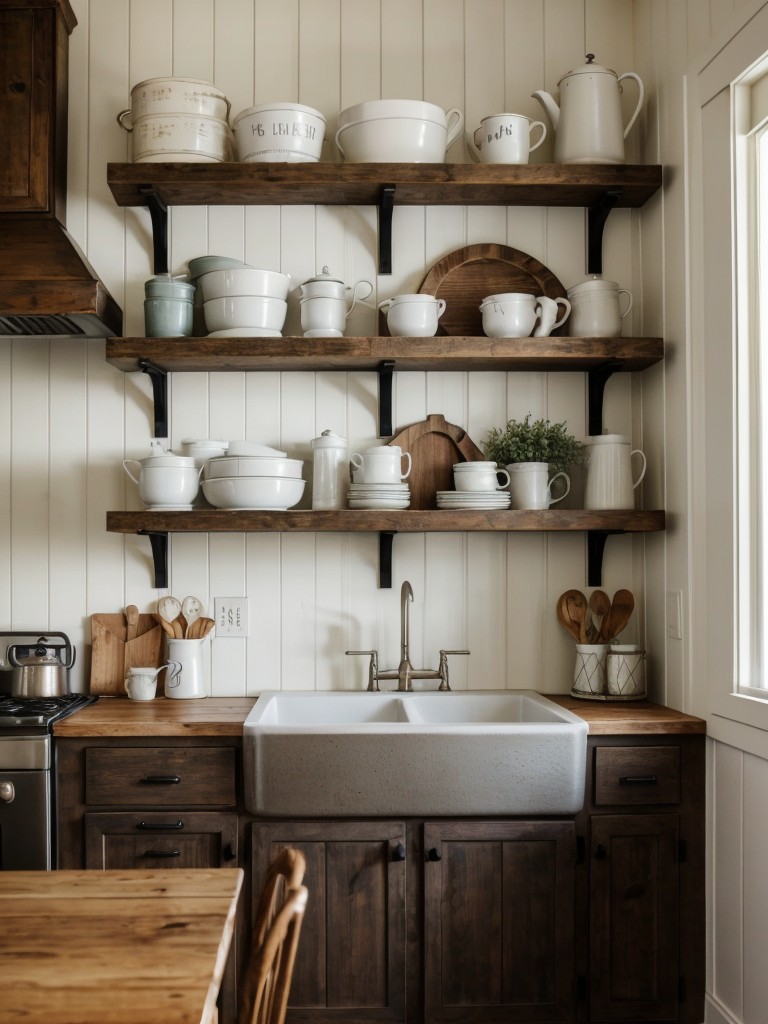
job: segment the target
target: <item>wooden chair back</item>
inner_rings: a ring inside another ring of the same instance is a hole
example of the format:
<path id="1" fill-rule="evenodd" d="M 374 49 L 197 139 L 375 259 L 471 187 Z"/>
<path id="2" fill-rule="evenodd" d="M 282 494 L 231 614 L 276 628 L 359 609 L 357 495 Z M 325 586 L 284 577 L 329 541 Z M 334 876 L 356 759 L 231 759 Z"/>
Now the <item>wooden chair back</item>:
<path id="1" fill-rule="evenodd" d="M 301 886 L 288 891 L 282 904 L 267 929 L 264 940 L 254 953 L 249 972 L 253 987 L 253 1003 L 243 1020 L 249 1024 L 284 1024 L 300 932 L 308 895 L 307 887 Z"/>

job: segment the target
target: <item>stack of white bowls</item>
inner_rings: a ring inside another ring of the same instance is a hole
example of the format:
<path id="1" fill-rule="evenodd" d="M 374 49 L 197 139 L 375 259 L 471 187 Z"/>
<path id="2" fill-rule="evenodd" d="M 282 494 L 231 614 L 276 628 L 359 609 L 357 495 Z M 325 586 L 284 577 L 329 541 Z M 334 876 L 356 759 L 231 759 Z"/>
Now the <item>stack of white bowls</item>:
<path id="1" fill-rule="evenodd" d="M 210 336 L 280 337 L 287 313 L 287 297 L 291 281 L 290 275 L 241 264 L 227 268 L 211 270 L 200 275 L 197 279 L 203 298 L 203 310 L 206 327 Z M 190 269 L 192 264 L 200 261 L 190 261 Z M 223 259 L 216 256 L 208 259 Z"/>
<path id="2" fill-rule="evenodd" d="M 176 160 L 195 162 L 222 162 L 232 159 L 233 137 L 228 122 L 230 103 L 224 94 L 208 82 L 193 79 L 167 77 L 149 79 L 135 85 L 131 91 L 131 107 L 117 115 L 118 124 L 133 135 L 133 162 L 163 162 Z"/>
<path id="3" fill-rule="evenodd" d="M 250 107 L 238 114 L 233 123 L 238 159 L 243 162 L 317 162 L 320 158 L 325 134 L 326 122 L 322 112 L 301 104 L 280 102 L 262 104 Z"/>
<path id="4" fill-rule="evenodd" d="M 447 149 L 463 130 L 463 114 L 456 108 L 445 111 L 437 105 L 417 100 L 382 99 L 367 101 L 341 111 L 335 138 L 337 148 L 348 162 L 444 162 Z"/>
<path id="5" fill-rule="evenodd" d="M 282 511 L 295 506 L 304 494 L 305 482 L 302 478 L 303 461 L 287 458 L 287 453 L 266 446 L 244 441 L 229 441 L 227 456 L 211 458 L 203 468 L 202 490 L 206 499 L 214 507 L 230 510 L 263 510 Z"/>

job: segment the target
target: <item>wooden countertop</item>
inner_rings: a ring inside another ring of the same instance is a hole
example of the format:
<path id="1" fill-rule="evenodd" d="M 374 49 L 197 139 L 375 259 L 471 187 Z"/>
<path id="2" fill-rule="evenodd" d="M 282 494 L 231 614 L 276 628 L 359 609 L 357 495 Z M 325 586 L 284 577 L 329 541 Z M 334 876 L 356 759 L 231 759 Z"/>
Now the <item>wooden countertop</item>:
<path id="1" fill-rule="evenodd" d="M 214 697 L 197 700 L 180 700 L 161 698 L 148 702 L 138 702 L 119 697 L 101 697 L 98 702 L 83 709 L 54 725 L 54 735 L 61 737 L 85 737 L 106 736 L 117 737 L 242 736 L 242 725 L 257 698 Z M 677 734 L 705 734 L 707 725 L 703 720 L 666 707 L 645 701 L 631 702 L 603 702 L 580 700 L 569 695 L 546 694 L 549 698 L 587 721 L 590 735 Z"/>
<path id="2" fill-rule="evenodd" d="M 29 1024 L 130 1024 L 161 1021 L 165 1024 L 212 1024 L 216 1019 L 216 1002 L 232 937 L 243 870 L 225 869 L 111 871 L 0 871 L 0 959 L 3 969 L 1 1020 Z"/>

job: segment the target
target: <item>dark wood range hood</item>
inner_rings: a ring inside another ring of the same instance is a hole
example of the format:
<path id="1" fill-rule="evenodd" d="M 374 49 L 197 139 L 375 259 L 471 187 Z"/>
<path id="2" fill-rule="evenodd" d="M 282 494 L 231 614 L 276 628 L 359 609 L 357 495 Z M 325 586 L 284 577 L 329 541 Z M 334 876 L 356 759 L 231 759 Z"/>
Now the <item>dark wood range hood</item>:
<path id="1" fill-rule="evenodd" d="M 77 23 L 68 0 L 0 0 L 0 336 L 122 336 L 122 312 L 65 229 L 69 35 Z"/>

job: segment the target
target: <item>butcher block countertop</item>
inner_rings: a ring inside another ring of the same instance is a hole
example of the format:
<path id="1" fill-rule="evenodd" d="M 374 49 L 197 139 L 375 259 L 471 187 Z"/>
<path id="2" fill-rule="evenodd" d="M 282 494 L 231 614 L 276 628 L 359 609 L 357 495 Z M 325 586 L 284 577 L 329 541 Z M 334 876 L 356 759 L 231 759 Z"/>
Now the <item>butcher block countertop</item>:
<path id="1" fill-rule="evenodd" d="M 226 868 L 110 871 L 0 871 L 0 957 L 3 967 L 0 1019 L 7 1024 L 134 1024 L 159 1020 L 166 1024 L 212 1024 L 217 1020 L 216 1003 L 232 937 L 244 871 Z"/>
<path id="2" fill-rule="evenodd" d="M 54 735 L 61 737 L 193 737 L 197 736 L 222 737 L 241 736 L 243 723 L 257 698 L 213 697 L 197 700 L 184 700 L 160 698 L 147 702 L 138 702 L 119 697 L 101 697 L 99 701 L 54 724 Z M 579 700 L 568 695 L 546 694 L 549 698 L 583 718 L 588 723 L 590 735 L 671 735 L 702 734 L 706 732 L 706 723 L 701 719 L 647 701 L 629 702 L 603 702 Z"/>

